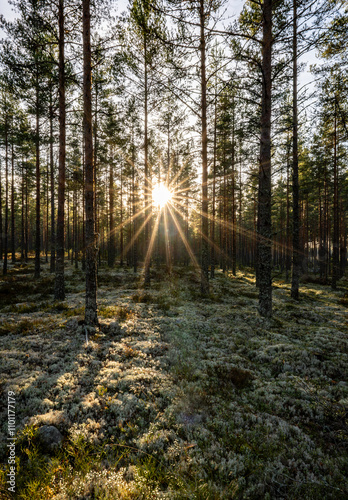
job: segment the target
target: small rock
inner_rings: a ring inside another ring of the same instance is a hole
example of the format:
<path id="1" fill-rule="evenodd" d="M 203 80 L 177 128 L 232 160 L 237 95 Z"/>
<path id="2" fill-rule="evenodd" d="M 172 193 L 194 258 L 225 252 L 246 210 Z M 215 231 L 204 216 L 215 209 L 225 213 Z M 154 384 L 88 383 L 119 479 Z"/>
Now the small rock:
<path id="1" fill-rule="evenodd" d="M 44 425 L 38 429 L 38 436 L 40 443 L 44 449 L 49 452 L 53 451 L 59 447 L 63 439 L 63 437 L 59 430 L 55 426 L 49 425 Z"/>

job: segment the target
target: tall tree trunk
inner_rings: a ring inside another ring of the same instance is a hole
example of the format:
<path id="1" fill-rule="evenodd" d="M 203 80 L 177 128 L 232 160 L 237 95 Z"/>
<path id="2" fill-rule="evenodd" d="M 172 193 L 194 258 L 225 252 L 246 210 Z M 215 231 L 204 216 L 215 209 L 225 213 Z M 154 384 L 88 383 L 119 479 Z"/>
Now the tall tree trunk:
<path id="1" fill-rule="evenodd" d="M 231 187 L 232 191 L 231 195 L 232 199 L 231 202 L 232 216 L 232 232 L 231 236 L 232 240 L 231 244 L 232 256 L 232 272 L 233 276 L 236 276 L 236 213 L 235 190 L 235 155 L 235 114 L 234 95 L 232 98 L 232 107 L 233 105 L 232 111 L 233 115 L 232 116 L 232 159 L 231 157 L 232 169 Z"/>
<path id="2" fill-rule="evenodd" d="M 24 158 L 22 159 L 21 178 L 21 262 L 24 262 L 25 254 L 25 216 L 24 187 Z"/>
<path id="3" fill-rule="evenodd" d="M 56 254 L 55 241 L 56 243 L 55 224 L 55 204 L 54 181 L 54 169 L 53 146 L 54 139 L 53 134 L 53 103 L 52 88 L 50 88 L 50 106 L 49 110 L 50 118 L 50 186 L 51 208 L 51 238 L 50 261 L 50 271 L 51 273 L 55 272 Z"/>
<path id="4" fill-rule="evenodd" d="M 204 0 L 200 0 L 200 5 L 199 9 L 200 17 L 200 58 L 201 72 L 200 76 L 201 82 L 201 129 L 202 151 L 202 208 L 201 223 L 202 227 L 201 250 L 201 291 L 203 295 L 207 295 L 209 292 L 209 250 L 208 239 L 209 235 L 208 230 L 208 187 L 207 183 L 208 179 L 208 167 L 207 144 L 207 120 L 206 73 L 206 52 L 205 25 L 206 15 L 204 9 Z"/>
<path id="5" fill-rule="evenodd" d="M 216 161 L 217 139 L 217 95 L 215 95 L 214 110 L 214 131 L 213 154 L 213 181 L 212 204 L 212 216 L 210 237 L 211 239 L 211 259 L 210 278 L 214 280 L 215 274 L 215 209 L 216 187 Z M 215 93 L 217 93 L 216 85 L 215 87 Z"/>
<path id="6" fill-rule="evenodd" d="M 47 264 L 48 262 L 48 257 L 49 237 L 49 158 L 47 158 L 46 180 L 46 227 L 45 248 L 45 255 L 46 259 L 45 260 Z"/>
<path id="7" fill-rule="evenodd" d="M 332 281 L 331 285 L 333 290 L 336 290 L 337 286 L 337 282 L 340 278 L 339 249 L 339 210 L 338 187 L 338 176 L 337 153 L 337 96 L 335 96 L 334 126 L 334 183 L 333 190 L 334 188 L 333 207 L 333 262 L 332 277 Z"/>
<path id="8" fill-rule="evenodd" d="M 4 233 L 4 252 L 3 271 L 3 275 L 7 275 L 8 265 L 8 115 L 6 111 L 5 118 L 5 124 L 4 129 L 5 139 L 5 210 Z M 6 101 L 5 104 L 6 106 Z"/>
<path id="9" fill-rule="evenodd" d="M 298 120 L 297 97 L 297 12 L 297 0 L 293 0 L 293 241 L 292 264 L 292 274 L 291 297 L 297 301 L 299 297 L 299 283 L 301 267 L 300 231 L 299 193 L 298 153 Z"/>
<path id="10" fill-rule="evenodd" d="M 82 260 L 82 270 L 85 271 L 86 269 L 86 242 L 85 233 L 86 223 L 85 225 L 86 217 L 86 205 L 84 201 L 82 204 Z M 86 178 L 85 171 L 85 158 L 84 137 L 84 132 L 83 130 L 82 152 L 82 164 L 83 168 L 82 169 L 83 177 L 82 198 L 82 200 L 84 200 L 85 178 Z"/>
<path id="11" fill-rule="evenodd" d="M 65 81 L 64 34 L 64 0 L 59 0 L 59 159 L 58 194 L 58 209 L 56 246 L 57 250 L 56 265 L 55 288 L 54 295 L 56 300 L 65 300 L 64 268 L 64 227 L 65 215 L 64 211 L 65 197 L 65 170 L 66 148 L 66 121 L 65 98 Z"/>
<path id="12" fill-rule="evenodd" d="M 14 179 L 14 141 L 13 132 L 12 134 L 11 157 L 11 245 L 12 263 L 14 264 L 16 260 L 15 253 L 15 202 Z M 13 119 L 12 121 L 12 128 L 13 126 Z"/>
<path id="13" fill-rule="evenodd" d="M 2 205 L 3 202 L 2 197 L 2 192 L 3 188 L 2 179 L 2 170 L 1 159 L 0 162 L 0 260 L 3 260 L 3 245 L 4 241 L 3 228 L 3 224 Z"/>
<path id="14" fill-rule="evenodd" d="M 29 225 L 28 218 L 29 220 L 28 207 L 28 200 L 29 196 L 28 189 L 28 172 L 26 169 L 25 180 L 25 260 L 26 264 L 28 261 L 28 257 L 29 239 Z"/>
<path id="15" fill-rule="evenodd" d="M 108 266 L 112 268 L 115 264 L 115 232 L 114 209 L 114 171 L 113 173 L 114 163 L 113 165 L 114 159 L 112 154 L 112 159 L 110 163 L 109 172 L 109 232 L 109 237 L 108 244 L 109 242 L 108 259 Z"/>
<path id="16" fill-rule="evenodd" d="M 340 222 L 341 220 L 340 239 L 340 275 L 341 279 L 344 275 L 346 266 L 347 256 L 346 258 L 347 252 L 347 241 L 346 220 L 344 204 L 342 198 L 340 203 L 341 207 L 340 213 L 341 211 Z"/>
<path id="17" fill-rule="evenodd" d="M 151 188 L 150 175 L 148 161 L 148 67 L 147 60 L 148 56 L 147 49 L 147 33 L 144 31 L 144 84 L 145 88 L 144 105 L 144 140 L 145 184 L 144 189 L 145 187 L 145 220 L 147 221 L 145 225 L 145 250 L 144 254 L 145 258 L 145 272 L 144 283 L 147 287 L 150 283 L 150 262 L 151 258 L 146 258 L 150 243 L 150 239 L 151 223 L 148 219 L 151 213 L 152 209 L 150 205 L 152 196 L 151 193 Z"/>
<path id="18" fill-rule="evenodd" d="M 123 266 L 124 250 L 124 238 L 123 217 L 123 181 L 122 168 L 122 164 L 121 162 L 120 177 L 120 264 L 121 268 Z"/>
<path id="19" fill-rule="evenodd" d="M 133 209 L 133 234 L 134 238 L 133 245 L 133 269 L 135 274 L 137 272 L 138 258 L 138 251 L 136 233 L 137 235 L 137 220 L 136 215 L 138 208 L 139 210 L 138 203 L 138 183 L 135 179 L 135 158 L 134 133 L 134 129 L 132 125 L 132 145 L 131 143 L 132 149 L 132 187 L 133 195 L 132 199 Z"/>
<path id="20" fill-rule="evenodd" d="M 84 59 L 83 82 L 84 106 L 84 135 L 85 157 L 85 201 L 86 225 L 85 229 L 86 247 L 86 289 L 85 324 L 92 326 L 98 324 L 97 311 L 97 261 L 98 247 L 97 236 L 95 232 L 94 207 L 94 192 L 95 188 L 94 179 L 93 148 L 92 117 L 92 104 L 91 89 L 92 81 L 91 58 L 90 29 L 90 0 L 83 0 L 83 55 Z"/>
<path id="21" fill-rule="evenodd" d="M 258 265 L 259 303 L 259 311 L 262 316 L 267 317 L 271 317 L 272 313 L 272 279 L 271 275 L 272 263 L 272 238 L 271 205 L 272 198 L 271 191 L 271 107 L 272 101 L 271 97 L 272 81 L 272 0 L 264 0 L 263 7 L 263 36 L 262 59 L 262 75 L 263 79 L 262 94 L 261 137 L 258 206 L 258 255 L 257 253 Z"/>
<path id="22" fill-rule="evenodd" d="M 287 148 L 287 176 L 286 199 L 286 264 L 285 262 L 286 270 L 286 282 L 290 281 L 289 280 L 289 275 L 291 268 L 291 244 L 290 221 L 290 148 L 290 139 L 288 135 Z"/>
<path id="23" fill-rule="evenodd" d="M 36 84 L 36 223 L 35 246 L 35 277 L 37 280 L 40 276 L 41 269 L 40 268 L 41 239 L 40 218 L 40 212 L 41 208 L 40 203 L 40 131 L 39 108 L 39 78 L 38 74 L 39 70 L 37 67 Z"/>

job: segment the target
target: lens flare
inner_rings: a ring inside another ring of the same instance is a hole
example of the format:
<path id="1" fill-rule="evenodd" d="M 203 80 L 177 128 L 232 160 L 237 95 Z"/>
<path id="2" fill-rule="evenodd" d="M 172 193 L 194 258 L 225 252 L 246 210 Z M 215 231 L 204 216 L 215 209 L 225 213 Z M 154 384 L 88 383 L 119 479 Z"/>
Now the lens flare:
<path id="1" fill-rule="evenodd" d="M 152 192 L 152 198 L 155 205 L 162 209 L 166 206 L 167 203 L 171 201 L 173 194 L 164 184 L 160 183 L 160 184 L 155 185 Z"/>

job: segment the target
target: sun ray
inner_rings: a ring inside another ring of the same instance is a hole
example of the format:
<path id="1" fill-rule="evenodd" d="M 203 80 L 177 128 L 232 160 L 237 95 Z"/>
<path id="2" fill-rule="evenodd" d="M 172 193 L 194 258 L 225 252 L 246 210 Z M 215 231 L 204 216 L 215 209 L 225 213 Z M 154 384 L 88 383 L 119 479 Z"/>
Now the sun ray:
<path id="1" fill-rule="evenodd" d="M 110 232 L 108 233 L 108 237 L 109 236 L 128 224 L 132 222 L 137 218 L 143 213 L 145 213 L 146 209 L 150 207 L 150 204 L 145 207 L 144 207 L 135 214 L 134 214 L 129 217 L 115 228 Z"/>
<path id="2" fill-rule="evenodd" d="M 219 252 L 222 253 L 224 253 L 223 249 L 222 249 L 214 242 L 208 237 L 204 235 L 203 234 L 199 228 L 198 229 L 198 233 L 212 246 Z M 173 209 L 175 209 L 184 219 L 186 216 L 186 214 L 181 213 L 179 209 L 172 204 Z"/>
<path id="3" fill-rule="evenodd" d="M 275 243 L 271 238 L 266 238 L 251 230 L 243 228 L 236 224 L 235 225 L 231 222 L 227 222 L 215 215 L 214 219 L 211 214 L 205 214 L 200 210 L 192 206 L 192 208 L 195 212 L 202 216 L 203 215 L 211 221 L 213 220 L 222 226 L 224 226 L 230 229 L 236 229 L 236 234 L 240 234 L 246 236 L 252 240 L 256 241 L 257 240 L 265 242 L 270 242 Z M 291 244 L 290 246 L 284 243 L 277 243 L 278 247 L 290 251 L 292 248 Z M 176 199 L 175 198 L 176 204 L 186 208 L 185 206 Z M 305 255 L 305 252 L 302 252 L 302 255 Z"/>
<path id="4" fill-rule="evenodd" d="M 171 268 L 171 262 L 170 245 L 168 233 L 168 225 L 167 206 L 166 209 L 164 211 L 164 222 L 165 242 L 165 247 L 166 259 L 167 267 L 170 268 Z"/>
<path id="5" fill-rule="evenodd" d="M 151 258 L 152 252 L 153 247 L 156 236 L 161 214 L 161 212 L 158 212 L 154 226 L 152 230 L 152 232 L 150 240 L 145 259 L 145 270 L 148 265 Z"/>
<path id="6" fill-rule="evenodd" d="M 136 232 L 132 237 L 131 241 L 127 244 L 123 252 L 125 256 L 129 250 L 134 243 L 145 226 L 149 221 L 152 216 L 151 212 L 146 219 L 143 222 Z"/>
<path id="7" fill-rule="evenodd" d="M 175 215 L 171 209 L 170 205 L 168 203 L 168 209 L 173 220 L 178 230 L 180 236 L 184 244 L 186 249 L 188 252 L 193 263 L 196 268 L 196 269 L 201 270 L 201 268 L 196 258 L 193 253 L 191 248 L 185 236 L 186 235 L 184 235 Z"/>

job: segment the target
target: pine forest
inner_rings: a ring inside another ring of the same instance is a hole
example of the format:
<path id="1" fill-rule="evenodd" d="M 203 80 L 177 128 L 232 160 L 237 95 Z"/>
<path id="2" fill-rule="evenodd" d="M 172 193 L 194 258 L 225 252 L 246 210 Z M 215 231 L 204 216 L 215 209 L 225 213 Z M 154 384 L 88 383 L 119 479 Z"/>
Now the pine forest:
<path id="1" fill-rule="evenodd" d="M 348 0 L 19 0 L 1 0 L 0 13 L 0 499 L 45 500 L 240 500 L 343 500 L 348 498 L 348 277 L 347 273 L 348 193 Z"/>

